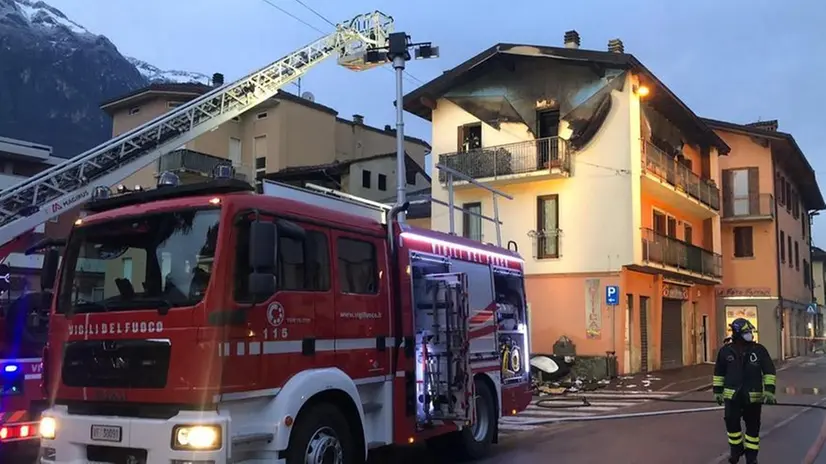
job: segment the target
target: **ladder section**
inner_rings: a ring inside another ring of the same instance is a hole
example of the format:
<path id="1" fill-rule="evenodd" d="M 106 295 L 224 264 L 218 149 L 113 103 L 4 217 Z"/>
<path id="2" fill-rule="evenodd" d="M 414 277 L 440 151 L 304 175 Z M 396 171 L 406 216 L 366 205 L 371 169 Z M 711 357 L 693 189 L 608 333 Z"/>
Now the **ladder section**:
<path id="1" fill-rule="evenodd" d="M 307 189 L 296 187 L 286 184 L 264 179 L 262 183 L 262 194 L 288 199 L 354 215 L 360 216 L 375 220 L 381 224 L 386 224 L 386 212 L 391 208 L 386 205 L 334 190 L 312 184 L 306 184 Z"/>
<path id="2" fill-rule="evenodd" d="M 469 309 L 467 290 L 467 275 L 462 272 L 424 275 L 424 295 L 417 299 L 415 318 L 418 374 L 418 425 L 429 426 L 438 421 L 467 421 L 473 419 L 473 382 L 470 374 L 468 325 Z"/>
<path id="3" fill-rule="evenodd" d="M 276 95 L 278 90 L 301 76 L 318 63 L 335 54 L 340 54 L 339 63 L 353 70 L 361 70 L 382 64 L 366 63 L 363 58 L 369 46 L 384 46 L 393 26 L 393 18 L 376 11 L 358 16 L 337 26 L 336 31 L 235 82 L 219 87 L 200 97 L 72 159 L 28 179 L 0 193 L 0 243 L 4 243 L 71 208 L 78 206 L 91 199 L 93 189 L 98 186 L 110 187 L 171 151 L 226 122 Z"/>

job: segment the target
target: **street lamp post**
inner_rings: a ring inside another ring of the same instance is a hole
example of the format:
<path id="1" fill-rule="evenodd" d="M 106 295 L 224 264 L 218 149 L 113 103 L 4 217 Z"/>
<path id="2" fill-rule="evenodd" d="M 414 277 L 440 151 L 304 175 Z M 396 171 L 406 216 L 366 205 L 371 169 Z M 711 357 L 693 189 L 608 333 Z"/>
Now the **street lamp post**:
<path id="1" fill-rule="evenodd" d="M 424 59 L 437 58 L 439 54 L 439 49 L 428 42 L 420 43 L 411 43 L 410 36 L 403 32 L 390 33 L 386 47 L 374 47 L 367 50 L 365 61 L 372 63 L 378 63 L 384 61 L 390 61 L 395 72 L 396 82 L 396 159 L 397 195 L 396 204 L 400 206 L 406 202 L 406 172 L 404 139 L 403 78 L 406 64 L 411 58 L 410 49 L 413 48 L 415 59 Z M 404 222 L 406 213 L 400 213 L 397 220 Z"/>

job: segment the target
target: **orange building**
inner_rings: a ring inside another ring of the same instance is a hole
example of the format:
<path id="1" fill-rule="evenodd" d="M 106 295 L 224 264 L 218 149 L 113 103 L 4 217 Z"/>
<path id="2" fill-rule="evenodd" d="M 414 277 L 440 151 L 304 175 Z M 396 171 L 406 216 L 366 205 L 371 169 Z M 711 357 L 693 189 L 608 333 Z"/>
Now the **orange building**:
<path id="1" fill-rule="evenodd" d="M 741 315 L 752 319 L 757 327 L 758 339 L 776 359 L 804 354 L 809 328 L 819 311 L 814 303 L 814 289 L 811 252 L 811 214 L 826 208 L 812 168 L 792 136 L 778 131 L 777 120 L 743 125 L 706 119 L 706 122 L 731 146 L 731 154 L 719 161 L 722 172 L 722 243 L 724 279 L 717 291 L 720 327 L 728 320 Z"/>
<path id="2" fill-rule="evenodd" d="M 605 51 L 581 50 L 579 34 L 568 31 L 563 48 L 500 43 L 467 60 L 405 96 L 404 109 L 432 122 L 433 173 L 432 198 L 446 202 L 448 195 L 447 177 L 435 165 L 443 164 L 514 197 L 512 201 L 498 201 L 502 243 L 514 242 L 525 259 L 527 295 L 531 310 L 532 352 L 548 353 L 563 335 L 574 341 L 579 358 L 595 358 L 595 371 L 609 352 L 615 352 L 619 371 L 628 374 L 710 361 L 719 342 L 714 287 L 722 281 L 720 224 L 719 159 L 730 147 L 634 56 L 624 53 L 622 42 L 613 39 Z M 446 210 L 431 218 L 432 229 L 449 231 L 452 221 L 457 233 L 487 242 L 496 242 L 496 229 L 475 214 L 492 215 L 495 207 L 488 192 L 468 182 L 453 181 L 455 204 L 477 214 L 457 212 L 451 222 Z M 619 305 L 607 306 L 606 287 L 619 286 Z"/>

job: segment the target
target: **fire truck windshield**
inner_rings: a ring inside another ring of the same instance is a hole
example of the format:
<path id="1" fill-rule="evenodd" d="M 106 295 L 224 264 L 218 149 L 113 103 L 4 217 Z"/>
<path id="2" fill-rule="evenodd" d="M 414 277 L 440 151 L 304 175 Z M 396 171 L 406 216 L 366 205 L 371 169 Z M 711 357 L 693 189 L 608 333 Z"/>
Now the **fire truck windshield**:
<path id="1" fill-rule="evenodd" d="M 78 227 L 72 234 L 65 252 L 57 306 L 57 313 L 82 313 L 193 306 L 202 300 L 210 280 L 217 239 L 220 212 L 217 208 L 168 212 L 111 220 Z"/>

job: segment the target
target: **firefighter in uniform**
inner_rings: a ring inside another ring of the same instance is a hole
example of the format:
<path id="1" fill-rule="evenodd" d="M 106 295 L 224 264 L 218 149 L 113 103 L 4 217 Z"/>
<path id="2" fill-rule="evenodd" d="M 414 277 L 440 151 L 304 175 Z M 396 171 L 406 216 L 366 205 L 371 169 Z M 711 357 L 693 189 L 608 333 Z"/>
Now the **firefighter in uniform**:
<path id="1" fill-rule="evenodd" d="M 747 464 L 757 464 L 762 404 L 775 404 L 776 369 L 765 346 L 753 341 L 755 327 L 747 320 L 739 317 L 730 324 L 732 334 L 730 343 L 724 345 L 718 352 L 713 377 L 713 394 L 717 403 L 724 406 L 724 419 L 731 452 L 729 463 L 738 463 L 741 456 L 745 455 Z M 745 425 L 745 435 L 741 429 L 741 418 Z"/>

